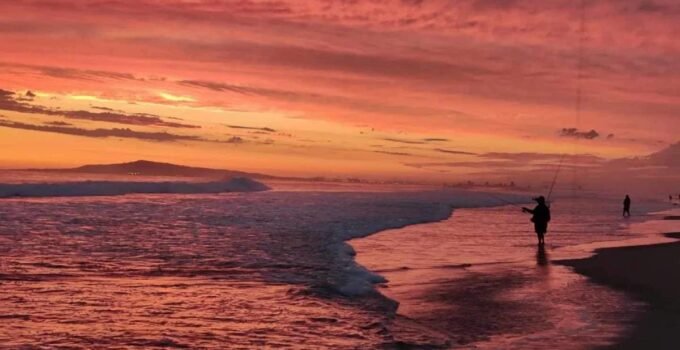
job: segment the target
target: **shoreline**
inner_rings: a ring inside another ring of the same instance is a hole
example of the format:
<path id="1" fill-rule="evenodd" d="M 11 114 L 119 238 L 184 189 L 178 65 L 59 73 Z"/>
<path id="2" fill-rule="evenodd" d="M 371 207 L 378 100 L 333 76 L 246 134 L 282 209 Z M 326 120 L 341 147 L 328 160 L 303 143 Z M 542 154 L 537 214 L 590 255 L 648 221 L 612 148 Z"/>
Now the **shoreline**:
<path id="1" fill-rule="evenodd" d="M 680 283 L 675 276 L 680 268 L 680 232 L 665 233 L 664 236 L 679 240 L 675 242 L 646 245 L 602 248 L 595 250 L 592 256 L 581 259 L 556 260 L 552 263 L 569 267 L 576 273 L 585 276 L 595 283 L 624 292 L 630 296 L 649 305 L 647 309 L 630 324 L 631 330 L 614 344 L 602 348 L 610 349 L 668 348 L 677 341 L 677 335 L 680 331 Z"/>
<path id="2" fill-rule="evenodd" d="M 536 252 L 536 263 L 531 259 L 519 261 L 510 261 L 506 264 L 487 266 L 482 263 L 473 263 L 460 264 L 461 269 L 452 270 L 447 268 L 454 265 L 433 265 L 442 267 L 443 271 L 438 276 L 436 270 L 418 269 L 420 259 L 400 261 L 391 261 L 395 249 L 407 249 L 410 257 L 424 252 L 417 249 L 424 244 L 424 251 L 441 246 L 431 247 L 425 242 L 413 241 L 412 237 L 434 234 L 441 243 L 446 242 L 446 237 L 436 236 L 438 222 L 428 222 L 415 225 L 407 225 L 381 238 L 373 239 L 362 236 L 355 244 L 354 239 L 345 242 L 356 248 L 356 264 L 387 280 L 374 283 L 377 293 L 387 299 L 394 301 L 397 306 L 390 324 L 391 334 L 399 343 L 432 348 L 447 348 L 453 346 L 494 346 L 494 341 L 499 341 L 498 345 L 505 341 L 502 337 L 492 340 L 496 335 L 511 334 L 518 329 L 515 320 L 528 318 L 541 319 L 544 315 L 530 310 L 564 310 L 575 320 L 579 320 L 580 314 L 570 312 L 570 305 L 580 305 L 588 309 L 589 315 L 596 320 L 596 328 L 581 328 L 578 332 L 589 338 L 590 344 L 596 348 L 620 348 L 631 332 L 643 324 L 653 326 L 659 322 L 658 313 L 654 314 L 657 319 L 648 321 L 648 310 L 642 309 L 633 315 L 627 315 L 617 308 L 610 310 L 597 304 L 605 295 L 614 306 L 620 299 L 620 305 L 638 300 L 649 301 L 630 293 L 630 288 L 613 286 L 603 282 L 594 287 L 584 287 L 589 284 L 582 276 L 587 274 L 572 269 L 570 263 L 577 264 L 582 260 L 588 261 L 596 256 L 603 250 L 631 249 L 648 247 L 645 240 L 633 243 L 638 245 L 622 246 L 619 240 L 586 242 L 583 248 L 589 251 L 587 255 L 568 253 L 553 261 L 544 255 L 543 259 L 551 260 L 549 264 L 539 261 L 540 254 Z M 531 304 L 533 300 L 545 300 L 544 290 L 530 286 L 545 284 L 548 275 L 552 275 L 552 284 L 567 283 L 572 280 L 579 281 L 572 294 L 556 292 L 561 303 L 557 307 L 549 303 L 542 306 Z M 479 324 L 478 320 L 466 318 L 464 314 L 487 313 L 502 310 L 492 326 Z M 426 279 L 436 279 L 436 283 L 426 283 L 419 287 L 404 282 L 404 276 L 421 274 Z M 523 294 L 523 299 L 498 299 L 499 294 L 512 295 L 515 290 L 530 294 Z M 642 341 L 630 342 L 627 348 L 645 348 L 647 338 L 641 337 Z M 662 317 L 664 321 L 680 319 L 680 302 L 676 313 Z M 465 304 L 481 294 L 478 285 L 484 286 L 481 299 L 471 307 Z M 657 239 L 653 241 L 652 246 L 669 244 L 668 240 Z M 579 292 L 589 291 L 593 289 L 601 291 L 591 295 L 577 296 Z M 676 256 L 680 256 L 680 242 L 671 241 L 677 251 Z M 472 335 L 459 331 L 471 326 L 475 329 Z M 516 308 L 524 300 L 530 300 L 526 303 L 533 308 Z M 516 339 L 526 336 L 528 344 L 536 343 L 528 334 L 523 334 Z M 456 208 L 450 213 L 449 220 L 455 215 L 458 209 L 477 209 L 477 208 Z M 674 227 L 667 227 L 654 232 L 676 231 Z M 676 330 L 665 332 L 669 336 L 680 330 L 680 320 Z M 519 244 L 517 248 L 531 251 L 531 247 Z M 553 262 L 556 266 L 552 273 L 548 273 Z M 414 329 L 420 329 L 420 336 L 415 336 Z M 545 329 L 535 329 L 535 333 L 544 333 Z M 620 315 L 596 317 L 619 312 Z M 449 316 L 437 311 L 448 310 Z M 658 340 L 659 344 L 668 343 L 668 340 Z M 624 325 L 625 333 L 621 333 L 619 327 Z M 460 309 L 467 307 L 468 311 L 460 313 Z M 674 295 L 680 295 L 680 283 L 678 283 L 678 292 Z M 427 312 L 427 307 L 432 308 L 433 314 Z M 404 305 L 410 308 L 406 311 L 401 310 Z M 509 280 L 502 279 L 509 272 Z M 505 316 L 515 313 L 517 318 Z M 679 233 L 671 239 L 680 239 Z M 369 236 L 375 236 L 390 229 Z M 665 272 L 666 277 L 674 275 Z M 501 231 L 509 231 L 506 226 Z M 602 249 L 594 249 L 598 244 Z M 388 269 L 380 269 L 384 264 Z M 508 328 L 507 332 L 498 331 Z M 456 330 L 451 333 L 446 330 Z M 546 339 L 551 338 L 543 334 Z"/>
<path id="3" fill-rule="evenodd" d="M 488 199 L 489 194 L 485 192 L 469 191 L 465 190 L 455 191 L 451 190 L 443 193 L 451 195 L 469 194 L 474 197 L 454 197 L 445 200 L 430 202 L 432 211 L 429 216 L 410 221 L 401 220 L 372 227 L 356 228 L 346 231 L 340 241 L 331 242 L 331 246 L 335 247 L 335 258 L 342 262 L 345 269 L 344 281 L 333 288 L 340 294 L 348 298 L 377 294 L 392 302 L 399 303 L 382 294 L 378 289 L 378 285 L 386 283 L 386 279 L 380 273 L 370 270 L 359 263 L 356 258 L 357 253 L 350 242 L 354 240 L 361 239 L 387 231 L 402 229 L 410 226 L 439 223 L 450 219 L 456 210 L 461 209 L 492 208 L 516 203 L 522 203 L 517 194 L 507 194 L 509 198 L 504 198 L 502 203 L 487 203 L 483 201 Z M 432 193 L 430 191 L 414 193 Z M 459 203 L 461 199 L 468 202 Z"/>

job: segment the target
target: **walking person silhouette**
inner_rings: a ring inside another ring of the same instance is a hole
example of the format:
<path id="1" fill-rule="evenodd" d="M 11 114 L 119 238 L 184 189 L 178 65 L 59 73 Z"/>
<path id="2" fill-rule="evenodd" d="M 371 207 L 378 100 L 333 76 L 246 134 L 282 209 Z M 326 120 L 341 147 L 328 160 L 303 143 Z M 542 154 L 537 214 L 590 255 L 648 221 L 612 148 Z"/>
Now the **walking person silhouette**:
<path id="1" fill-rule="evenodd" d="M 631 200 L 629 196 L 630 195 L 626 195 L 624 200 L 623 203 L 623 217 L 630 217 L 631 214 L 630 213 Z"/>

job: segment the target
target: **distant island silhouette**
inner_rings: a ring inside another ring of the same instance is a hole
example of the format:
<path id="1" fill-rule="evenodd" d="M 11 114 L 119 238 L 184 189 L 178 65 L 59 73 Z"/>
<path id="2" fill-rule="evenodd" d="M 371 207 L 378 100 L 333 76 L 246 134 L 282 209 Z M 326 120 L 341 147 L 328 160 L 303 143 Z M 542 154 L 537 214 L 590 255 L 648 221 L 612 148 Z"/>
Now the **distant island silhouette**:
<path id="1" fill-rule="evenodd" d="M 123 175 L 146 176 L 181 177 L 194 177 L 218 179 L 239 178 L 246 178 L 262 180 L 277 180 L 319 182 L 350 183 L 379 184 L 419 184 L 416 182 L 396 180 L 389 181 L 368 180 L 352 177 L 334 177 L 330 178 L 321 176 L 307 177 L 279 176 L 257 173 L 253 173 L 235 170 L 197 167 L 187 166 L 169 163 L 144 160 L 137 160 L 131 162 L 108 164 L 91 164 L 73 168 L 47 168 L 13 169 L 17 171 L 25 171 L 59 173 L 97 174 L 102 175 Z"/>
<path id="2" fill-rule="evenodd" d="M 265 174 L 244 172 L 242 171 L 196 167 L 144 160 L 139 160 L 131 162 L 110 164 L 95 164 L 85 165 L 74 168 L 50 169 L 22 169 L 33 171 L 71 173 L 103 174 L 120 175 L 161 176 L 194 177 L 224 178 L 243 177 L 262 179 L 291 179 L 284 177 L 279 177 Z"/>

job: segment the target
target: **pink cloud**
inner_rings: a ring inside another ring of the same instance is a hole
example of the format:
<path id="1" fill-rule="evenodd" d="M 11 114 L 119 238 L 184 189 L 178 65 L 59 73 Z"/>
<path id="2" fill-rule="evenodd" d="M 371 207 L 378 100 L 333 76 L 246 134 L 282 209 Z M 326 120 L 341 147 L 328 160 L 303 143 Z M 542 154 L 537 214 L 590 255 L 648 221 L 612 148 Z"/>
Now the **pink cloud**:
<path id="1" fill-rule="evenodd" d="M 563 142 L 554 131 L 565 126 L 609 131 L 625 137 L 593 142 L 593 146 L 635 138 L 674 141 L 679 127 L 676 122 L 680 104 L 676 91 L 680 86 L 680 45 L 675 37 L 680 6 L 672 0 L 607 1 L 587 2 L 584 9 L 575 1 L 492 0 L 432 1 L 376 0 L 372 1 L 249 1 L 245 0 L 205 1 L 72 1 L 65 3 L 23 0 L 0 3 L 0 39 L 8 49 L 2 56 L 10 70 L 0 73 L 0 78 L 15 86 L 26 82 L 51 89 L 95 91 L 100 94 L 140 96 L 145 89 L 162 88 L 179 95 L 188 90 L 200 96 L 194 105 L 232 107 L 242 105 L 352 125 L 358 123 L 423 133 L 431 130 L 511 137 L 529 134 L 539 139 Z M 583 91 L 582 112 L 575 111 L 577 85 Z M 661 130 L 648 128 L 650 123 L 670 126 Z M 581 15 L 585 19 L 583 32 L 580 25 Z M 575 123 L 580 112 L 582 125 Z M 164 77 L 155 82 L 147 77 Z"/>

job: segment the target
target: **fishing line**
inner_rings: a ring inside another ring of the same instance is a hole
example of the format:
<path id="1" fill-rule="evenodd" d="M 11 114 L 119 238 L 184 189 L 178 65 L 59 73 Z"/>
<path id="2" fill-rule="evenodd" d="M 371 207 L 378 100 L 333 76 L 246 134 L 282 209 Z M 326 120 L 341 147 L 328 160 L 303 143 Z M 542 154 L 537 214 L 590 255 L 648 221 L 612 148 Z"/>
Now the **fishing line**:
<path id="1" fill-rule="evenodd" d="M 586 9 L 586 0 L 581 0 L 580 5 L 579 37 L 577 57 L 578 55 L 576 82 L 575 120 L 576 119 L 575 125 L 577 132 L 580 125 L 582 108 L 583 90 L 582 83 L 583 77 L 584 55 L 584 47 L 586 28 L 585 29 Z M 567 152 L 563 152 L 561 156 L 546 197 L 546 201 L 550 206 L 550 200 L 557 182 L 560 173 L 567 155 Z M 490 197 L 506 204 L 521 208 L 521 206 L 515 203 L 509 201 L 497 195 L 487 192 L 481 192 L 489 197 Z M 572 193 L 576 190 L 574 186 L 576 183 L 576 168 L 574 168 L 572 183 Z M 578 136 L 574 144 L 574 154 L 577 154 L 577 146 Z"/>
<path id="2" fill-rule="evenodd" d="M 506 204 L 514 206 L 519 208 L 523 208 L 521 206 L 516 203 L 512 202 L 509 201 L 499 196 L 492 193 L 486 192 L 481 192 L 486 195 L 488 195 L 487 196 L 502 202 Z"/>
<path id="3" fill-rule="evenodd" d="M 582 0 L 580 3 L 579 39 L 577 56 L 578 56 L 577 66 L 576 87 L 576 96 L 575 107 L 576 111 L 575 120 L 576 118 L 575 126 L 577 130 L 580 126 L 583 100 L 583 89 L 582 85 L 583 77 L 584 55 L 584 46 L 586 30 L 585 26 L 586 4 L 586 0 Z M 560 172 L 567 154 L 566 152 L 562 154 L 545 201 L 549 203 Z M 575 185 L 577 181 L 577 169 L 574 167 L 572 179 L 572 194 L 576 190 Z M 577 154 L 577 148 L 578 136 L 573 144 L 574 148 L 573 153 Z"/>
<path id="4" fill-rule="evenodd" d="M 548 193 L 546 198 L 546 202 L 550 204 L 550 199 L 559 174 L 561 168 L 564 160 L 567 154 L 565 152 L 561 157 L 560 161 L 557 168 L 552 182 Z"/>

